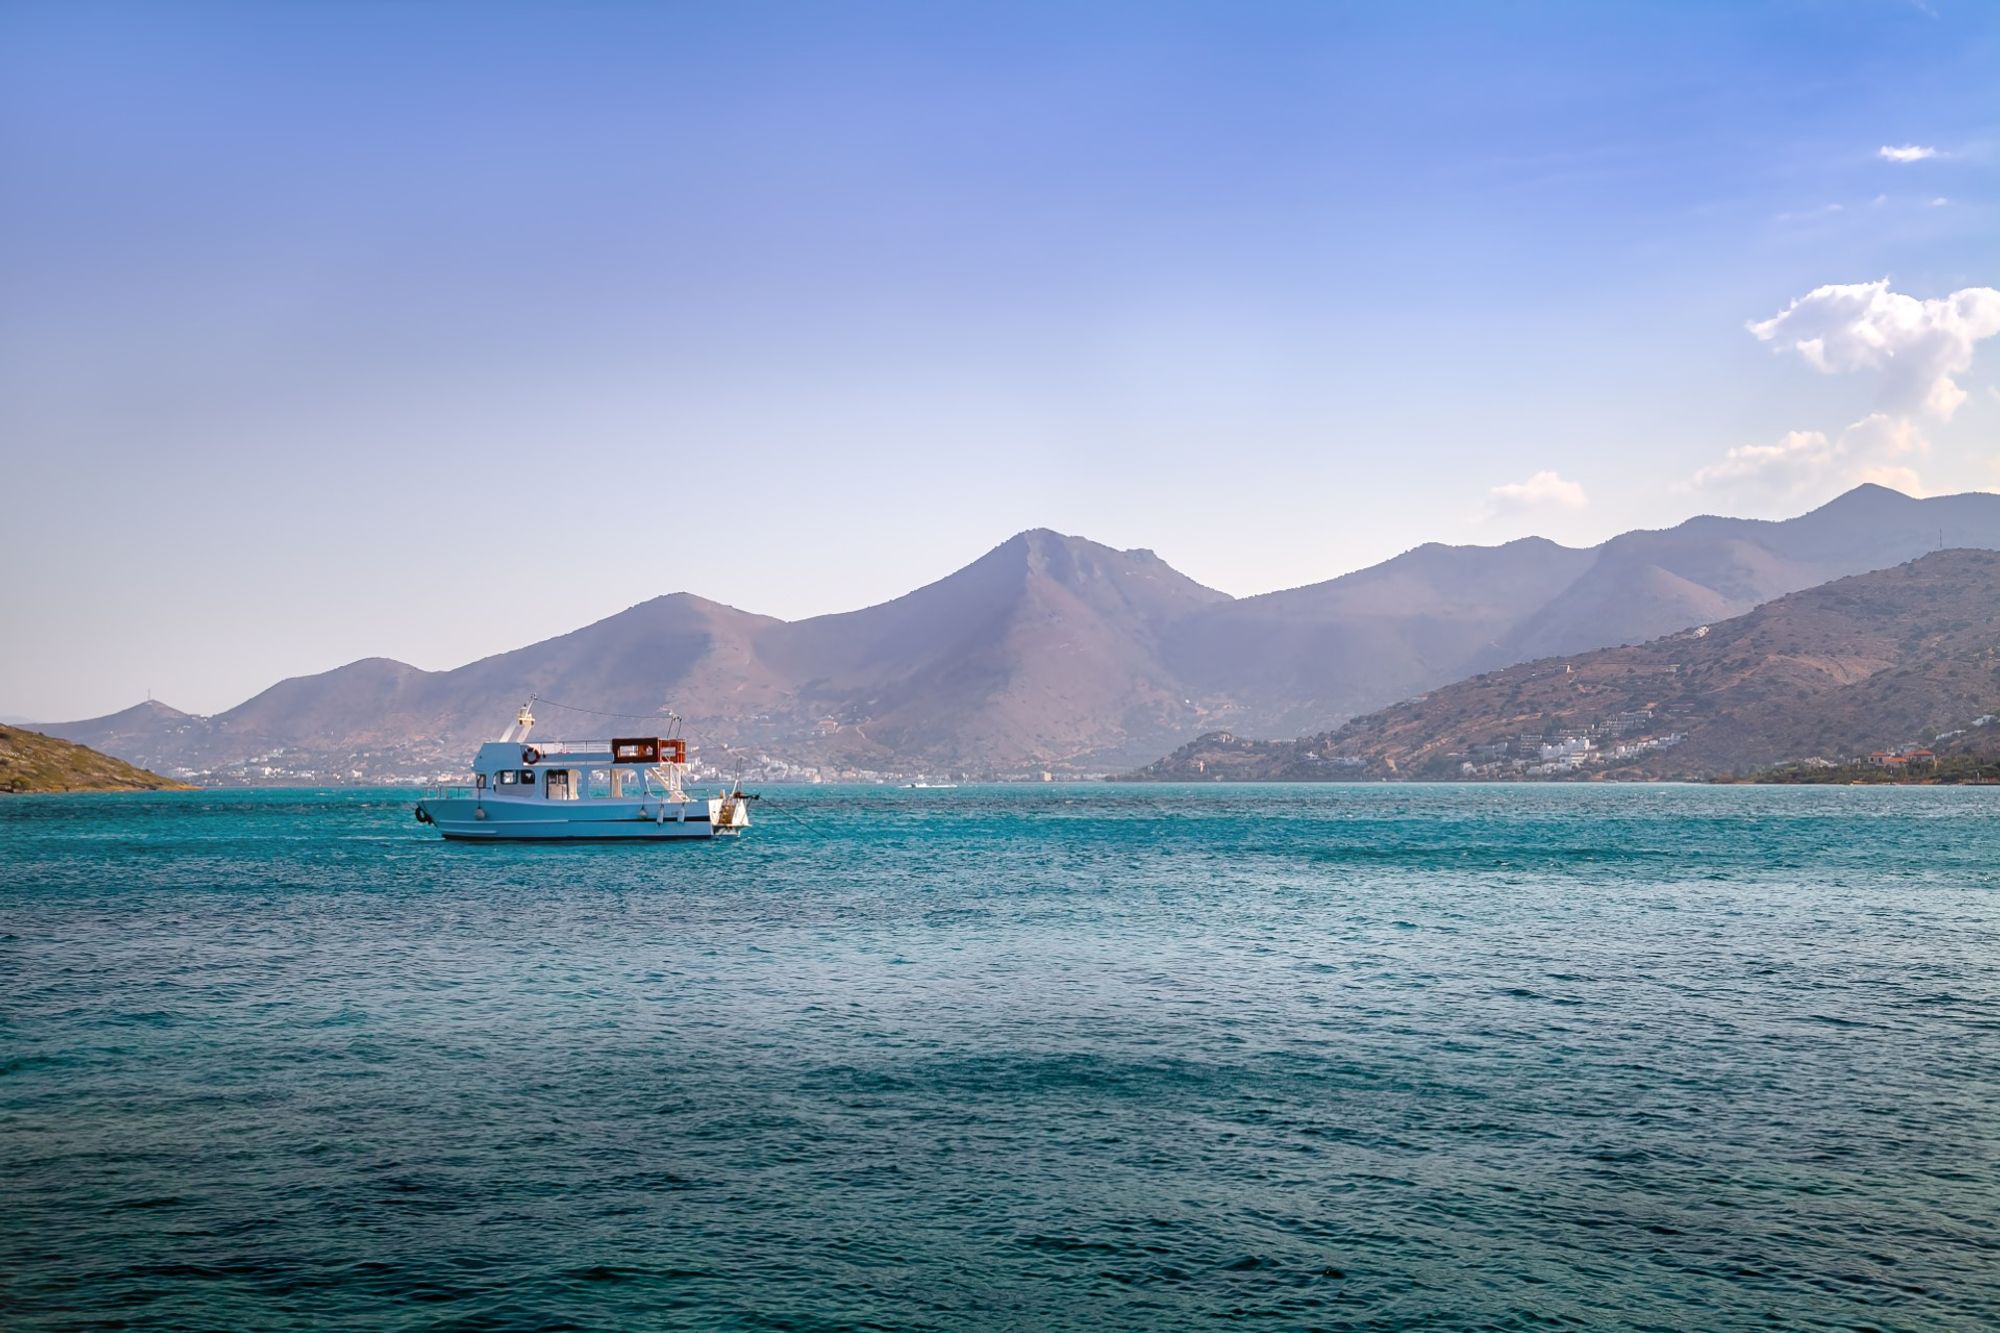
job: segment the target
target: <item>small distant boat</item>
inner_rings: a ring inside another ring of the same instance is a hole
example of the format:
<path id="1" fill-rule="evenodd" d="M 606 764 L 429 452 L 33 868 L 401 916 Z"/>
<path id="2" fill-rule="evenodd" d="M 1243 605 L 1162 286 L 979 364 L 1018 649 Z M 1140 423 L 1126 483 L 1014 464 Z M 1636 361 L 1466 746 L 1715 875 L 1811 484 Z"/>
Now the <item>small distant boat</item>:
<path id="1" fill-rule="evenodd" d="M 436 827 L 446 840 L 488 842 L 515 841 L 652 841 L 733 836 L 749 825 L 748 802 L 754 799 L 734 784 L 717 796 L 698 797 L 684 791 L 683 780 L 689 770 L 686 741 L 677 737 L 622 737 L 604 741 L 527 743 L 534 724 L 530 703 L 520 710 L 513 726 L 501 738 L 481 746 L 474 761 L 473 786 L 425 796 L 416 806 L 417 821 Z"/>
<path id="2" fill-rule="evenodd" d="M 957 788 L 958 783 L 934 783 L 922 781 L 917 781 L 905 784 L 905 789 L 952 790 Z"/>

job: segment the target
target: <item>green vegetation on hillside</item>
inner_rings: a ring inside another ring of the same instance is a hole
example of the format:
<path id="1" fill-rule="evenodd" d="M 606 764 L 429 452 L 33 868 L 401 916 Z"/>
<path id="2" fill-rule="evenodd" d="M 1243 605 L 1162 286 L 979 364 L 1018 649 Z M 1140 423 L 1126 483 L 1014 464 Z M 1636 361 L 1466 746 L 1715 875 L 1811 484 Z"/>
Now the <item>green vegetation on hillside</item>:
<path id="1" fill-rule="evenodd" d="M 187 785 L 137 767 L 88 748 L 31 731 L 0 724 L 0 793 L 77 792 L 143 790 L 188 790 Z"/>
<path id="2" fill-rule="evenodd" d="M 1891 769 L 1860 761 L 1839 764 L 1819 763 L 1790 764 L 1763 770 L 1739 781 L 1761 784 L 1790 785 L 1935 785 L 2000 784 L 2000 759 L 1968 754 L 1939 756 L 1935 764 L 1914 769 Z"/>

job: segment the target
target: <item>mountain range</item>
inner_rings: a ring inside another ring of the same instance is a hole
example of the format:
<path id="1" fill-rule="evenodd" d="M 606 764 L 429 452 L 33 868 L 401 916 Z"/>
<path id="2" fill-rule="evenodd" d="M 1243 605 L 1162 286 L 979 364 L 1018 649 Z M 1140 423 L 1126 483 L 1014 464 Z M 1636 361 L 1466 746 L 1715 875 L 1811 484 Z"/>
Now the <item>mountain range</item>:
<path id="1" fill-rule="evenodd" d="M 1283 780 L 1326 778 L 1576 776 L 1699 778 L 1740 774 L 1798 762 L 1840 763 L 1921 745 L 2000 754 L 2000 552 L 1953 549 L 1781 597 L 1738 617 L 1633 645 L 1527 662 L 1460 681 L 1295 741 L 1253 741 L 1222 732 L 1197 739 L 1141 773 L 1148 778 Z"/>
<path id="2" fill-rule="evenodd" d="M 1736 615 L 1789 592 L 1906 561 L 1940 545 L 2000 548 L 2000 495 L 1981 493 L 1921 499 L 1866 485 L 1796 519 L 1774 521 L 1698 517 L 1666 530 L 1629 532 L 1587 549 L 1530 538 L 1490 547 L 1426 544 L 1370 568 L 1318 584 L 1238 599 L 1193 581 L 1147 550 L 1120 550 L 1042 529 L 1018 534 L 954 574 L 879 606 L 787 623 L 678 591 L 540 643 L 440 672 L 377 657 L 282 682 L 226 712 L 203 718 L 149 702 L 113 715 L 38 728 L 158 770 L 205 780 L 371 780 L 452 771 L 534 694 L 548 735 L 650 730 L 666 709 L 679 714 L 713 767 L 750 772 L 776 761 L 826 772 L 1103 773 L 1143 763 L 1207 731 L 1294 737 L 1481 671 L 1531 659 L 1638 641 Z M 625 718 L 549 712 L 555 703 Z"/>

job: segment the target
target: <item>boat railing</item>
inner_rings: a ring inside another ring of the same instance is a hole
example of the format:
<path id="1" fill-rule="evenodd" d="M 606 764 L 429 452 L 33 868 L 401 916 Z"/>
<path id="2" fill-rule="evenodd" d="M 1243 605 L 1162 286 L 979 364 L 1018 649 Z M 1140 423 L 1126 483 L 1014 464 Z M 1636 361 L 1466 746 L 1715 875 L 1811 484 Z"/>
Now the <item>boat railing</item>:
<path id="1" fill-rule="evenodd" d="M 614 744 L 611 740 L 591 741 L 544 742 L 538 740 L 524 743 L 545 756 L 597 757 L 605 762 L 611 762 L 614 757 Z M 619 763 L 644 762 L 650 764 L 657 760 L 636 760 L 618 759 Z"/>
<path id="2" fill-rule="evenodd" d="M 475 783 L 431 784 L 422 789 L 420 800 L 479 799 L 489 798 L 504 800 L 534 799 L 536 795 L 534 788 L 500 789 L 479 786 Z M 665 800 L 671 803 L 698 802 L 708 798 L 682 791 L 676 782 L 663 782 L 657 787 L 649 782 L 636 791 L 629 791 L 616 798 L 611 798 L 608 788 L 595 785 L 564 799 L 575 800 L 608 799 L 635 800 Z M 657 768 L 645 768 L 648 774 L 658 773 Z M 625 768 L 639 768 L 639 765 L 618 765 Z"/>

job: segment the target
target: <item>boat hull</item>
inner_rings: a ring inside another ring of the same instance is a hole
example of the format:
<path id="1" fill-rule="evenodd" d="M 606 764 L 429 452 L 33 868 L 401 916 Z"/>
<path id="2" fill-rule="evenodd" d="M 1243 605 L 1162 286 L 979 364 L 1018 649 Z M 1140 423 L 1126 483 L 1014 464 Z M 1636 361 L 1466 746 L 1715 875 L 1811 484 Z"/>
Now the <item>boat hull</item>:
<path id="1" fill-rule="evenodd" d="M 714 799 L 665 804 L 664 811 L 659 802 L 478 800 L 454 797 L 422 800 L 417 806 L 418 818 L 431 823 L 446 840 L 469 842 L 545 842 L 549 841 L 654 842 L 706 839 L 733 834 L 748 823 L 744 803 Z"/>

